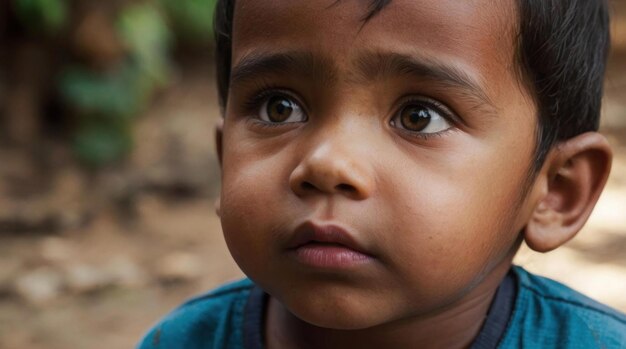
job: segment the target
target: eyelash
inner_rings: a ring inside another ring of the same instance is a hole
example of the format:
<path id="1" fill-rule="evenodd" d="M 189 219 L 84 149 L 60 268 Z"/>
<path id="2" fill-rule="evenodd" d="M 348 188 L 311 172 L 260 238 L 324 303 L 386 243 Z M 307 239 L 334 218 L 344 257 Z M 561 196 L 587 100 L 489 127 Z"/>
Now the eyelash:
<path id="1" fill-rule="evenodd" d="M 303 103 L 290 92 L 289 91 L 279 87 L 267 84 L 261 84 L 257 89 L 258 92 L 244 102 L 244 106 L 245 110 L 249 113 L 253 112 L 256 113 L 261 106 L 265 101 L 271 97 L 277 96 L 281 96 L 286 97 L 294 101 L 300 105 L 300 107 L 303 107 Z"/>

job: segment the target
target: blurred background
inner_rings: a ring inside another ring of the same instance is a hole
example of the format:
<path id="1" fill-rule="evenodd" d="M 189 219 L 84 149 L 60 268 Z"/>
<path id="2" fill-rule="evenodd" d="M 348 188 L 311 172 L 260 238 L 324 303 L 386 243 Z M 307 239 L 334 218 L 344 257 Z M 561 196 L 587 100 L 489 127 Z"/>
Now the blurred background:
<path id="1" fill-rule="evenodd" d="M 219 172 L 214 151 L 213 124 L 219 116 L 214 79 L 212 32 L 213 0 L 0 0 L 0 349 L 132 348 L 152 323 L 187 298 L 242 275 L 227 252 L 213 204 L 219 189 Z M 626 312 L 626 124 L 626 2 L 614 0 L 613 49 L 608 75 L 602 129 L 614 147 L 616 157 L 611 178 L 590 222 L 579 235 L 562 249 L 541 256 L 523 247 L 516 262 L 535 272 L 554 278 Z"/>

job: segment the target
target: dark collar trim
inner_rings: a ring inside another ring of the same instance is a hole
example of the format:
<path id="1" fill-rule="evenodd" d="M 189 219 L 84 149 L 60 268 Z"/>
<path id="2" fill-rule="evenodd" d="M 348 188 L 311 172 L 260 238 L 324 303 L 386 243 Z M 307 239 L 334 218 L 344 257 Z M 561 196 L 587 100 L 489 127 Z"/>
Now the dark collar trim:
<path id="1" fill-rule="evenodd" d="M 517 281 L 511 269 L 505 277 L 498 288 L 488 312 L 487 317 L 479 333 L 470 349 L 496 349 L 503 338 L 509 322 L 512 316 L 515 301 L 517 292 Z"/>
<path id="2" fill-rule="evenodd" d="M 251 291 L 246 304 L 244 312 L 243 335 L 243 343 L 245 349 L 264 349 L 264 331 L 265 325 L 264 316 L 268 298 L 267 294 L 262 289 L 255 285 Z"/>

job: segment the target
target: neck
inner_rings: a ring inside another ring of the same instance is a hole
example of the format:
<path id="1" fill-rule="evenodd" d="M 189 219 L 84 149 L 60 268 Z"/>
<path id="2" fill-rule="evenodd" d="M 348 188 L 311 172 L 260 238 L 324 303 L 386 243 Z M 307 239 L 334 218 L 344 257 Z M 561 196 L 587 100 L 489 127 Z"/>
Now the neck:
<path id="1" fill-rule="evenodd" d="M 348 347 L 371 348 L 391 347 L 396 348 L 468 348 L 479 333 L 499 284 L 508 269 L 491 272 L 482 282 L 453 304 L 427 315 L 420 315 L 391 322 L 365 329 L 353 330 L 339 330 L 317 327 L 301 320 L 295 316 L 278 301 L 272 297 L 268 306 L 266 336 L 268 349 L 293 348 L 344 348 Z"/>

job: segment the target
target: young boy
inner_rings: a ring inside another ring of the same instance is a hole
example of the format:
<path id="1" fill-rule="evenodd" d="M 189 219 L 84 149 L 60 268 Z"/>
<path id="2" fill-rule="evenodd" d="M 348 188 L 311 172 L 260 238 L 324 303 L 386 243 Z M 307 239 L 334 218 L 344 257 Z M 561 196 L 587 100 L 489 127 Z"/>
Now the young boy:
<path id="1" fill-rule="evenodd" d="M 605 139 L 597 131 L 609 39 L 607 3 L 600 0 L 485 0 L 463 1 L 433 0 L 331 0 L 287 1 L 222 0 L 218 4 L 216 19 L 218 83 L 224 118 L 216 133 L 223 180 L 219 213 L 229 251 L 249 279 L 231 284 L 190 301 L 165 318 L 145 338 L 140 348 L 626 348 L 626 317 L 555 282 L 510 265 L 522 241 L 541 253 L 555 249 L 573 237 L 587 220 L 607 180 L 612 155 Z"/>

